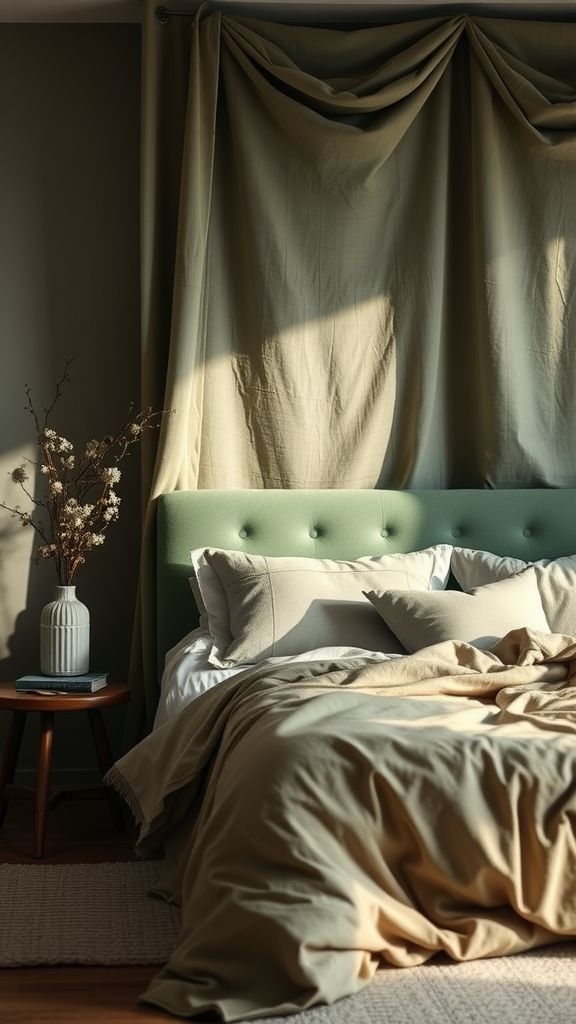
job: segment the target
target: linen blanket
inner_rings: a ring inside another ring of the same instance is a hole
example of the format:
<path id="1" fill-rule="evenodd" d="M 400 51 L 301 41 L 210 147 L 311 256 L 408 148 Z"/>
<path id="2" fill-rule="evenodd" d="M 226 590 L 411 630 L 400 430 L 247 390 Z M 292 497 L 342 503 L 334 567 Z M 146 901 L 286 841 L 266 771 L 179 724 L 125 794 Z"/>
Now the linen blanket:
<path id="1" fill-rule="evenodd" d="M 456 961 L 504 955 L 576 936 L 576 638 L 516 630 L 487 652 L 452 641 L 391 661 L 379 655 L 353 663 L 263 664 L 204 694 L 118 761 L 106 778 L 127 799 L 141 827 L 137 849 L 143 857 L 163 843 L 165 856 L 159 894 L 183 904 L 183 926 L 170 960 L 140 998 L 182 1018 L 214 1012 L 226 1022 L 289 1013 L 356 993 L 378 970 L 421 964 L 442 950 Z"/>

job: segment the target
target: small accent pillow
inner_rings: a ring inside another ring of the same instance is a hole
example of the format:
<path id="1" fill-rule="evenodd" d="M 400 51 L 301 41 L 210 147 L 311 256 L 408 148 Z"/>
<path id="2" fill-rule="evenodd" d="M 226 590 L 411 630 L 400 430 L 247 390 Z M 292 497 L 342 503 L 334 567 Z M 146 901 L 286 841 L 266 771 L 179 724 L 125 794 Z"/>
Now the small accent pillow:
<path id="1" fill-rule="evenodd" d="M 524 627 L 546 633 L 550 632 L 540 596 L 534 569 L 530 567 L 522 573 L 501 581 L 476 588 L 467 593 L 456 591 L 413 593 L 393 589 L 386 593 L 366 592 L 368 598 L 408 652 L 412 653 L 434 644 L 446 641 L 463 641 L 481 649 L 488 649 L 511 630 Z"/>
<path id="2" fill-rule="evenodd" d="M 555 560 L 541 560 L 531 563 L 526 563 L 519 559 L 499 556 L 490 552 L 463 548 L 454 548 L 452 558 L 452 572 L 460 587 L 465 591 L 507 578 L 526 569 L 530 564 L 534 567 L 543 607 L 552 633 L 576 636 L 576 555 L 561 557 Z"/>
<path id="3" fill-rule="evenodd" d="M 452 545 L 441 544 L 416 552 L 361 558 L 352 562 L 302 557 L 270 557 L 214 548 L 193 550 L 191 556 L 201 596 L 207 611 L 213 643 L 210 660 L 216 667 L 230 667 L 236 664 L 253 663 L 269 657 L 298 655 L 320 647 L 346 646 L 388 653 L 405 653 L 395 636 L 385 626 L 362 592 L 368 589 L 384 590 L 390 588 L 422 591 L 445 588 L 449 576 Z"/>

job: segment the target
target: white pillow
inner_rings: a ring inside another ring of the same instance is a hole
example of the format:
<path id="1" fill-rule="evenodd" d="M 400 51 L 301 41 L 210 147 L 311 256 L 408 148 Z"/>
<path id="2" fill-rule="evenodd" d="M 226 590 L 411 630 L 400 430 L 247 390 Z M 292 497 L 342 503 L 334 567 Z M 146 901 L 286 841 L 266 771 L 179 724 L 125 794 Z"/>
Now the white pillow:
<path id="1" fill-rule="evenodd" d="M 207 610 L 204 604 L 198 582 L 195 575 L 194 576 L 189 577 L 189 583 L 198 612 L 199 619 L 198 624 L 199 628 L 209 633 L 209 620 Z"/>
<path id="2" fill-rule="evenodd" d="M 385 626 L 363 593 L 366 589 L 382 590 L 390 587 L 422 591 L 445 588 L 449 576 L 451 545 L 441 544 L 417 552 L 361 558 L 352 562 L 302 557 L 270 557 L 212 548 L 194 550 L 191 555 L 201 596 L 207 611 L 213 643 L 210 662 L 218 667 L 257 662 L 265 658 L 298 655 L 319 647 L 345 646 L 389 653 L 403 653 L 403 647 Z"/>
<path id="3" fill-rule="evenodd" d="M 522 573 L 504 580 L 474 589 L 467 593 L 451 590 L 438 593 L 415 593 L 393 590 L 383 593 L 367 592 L 367 596 L 407 650 L 411 653 L 440 642 L 449 641 L 463 641 L 481 649 L 488 649 L 511 630 L 524 627 L 548 633 L 549 629 L 539 592 L 534 569 L 529 567 Z"/>
<path id="4" fill-rule="evenodd" d="M 452 572 L 459 585 L 464 591 L 506 578 L 525 569 L 530 565 L 534 567 L 538 586 L 544 610 L 552 632 L 572 636 L 576 636 L 576 555 L 561 557 L 555 560 L 541 560 L 531 563 L 527 563 L 515 558 L 499 556 L 490 552 L 463 548 L 454 548 L 452 556 Z"/>

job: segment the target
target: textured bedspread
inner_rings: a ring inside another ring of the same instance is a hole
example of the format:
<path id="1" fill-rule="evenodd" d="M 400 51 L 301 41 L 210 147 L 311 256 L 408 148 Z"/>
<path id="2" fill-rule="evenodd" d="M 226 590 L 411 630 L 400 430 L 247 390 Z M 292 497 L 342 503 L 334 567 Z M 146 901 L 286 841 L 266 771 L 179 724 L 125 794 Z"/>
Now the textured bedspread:
<path id="1" fill-rule="evenodd" d="M 226 1022 L 287 1013 L 352 994 L 367 983 L 381 964 L 410 968 L 442 950 L 457 960 L 504 955 L 576 935 L 576 639 L 521 630 L 508 635 L 492 652 L 480 652 L 465 644 L 445 643 L 399 660 L 374 660 L 353 665 L 301 664 L 254 670 L 208 692 L 119 760 L 107 779 L 126 797 L 141 824 L 140 849 L 143 855 L 164 843 L 163 895 L 183 902 L 183 928 L 168 964 L 153 980 L 141 998 L 182 1018 L 215 1010 Z"/>

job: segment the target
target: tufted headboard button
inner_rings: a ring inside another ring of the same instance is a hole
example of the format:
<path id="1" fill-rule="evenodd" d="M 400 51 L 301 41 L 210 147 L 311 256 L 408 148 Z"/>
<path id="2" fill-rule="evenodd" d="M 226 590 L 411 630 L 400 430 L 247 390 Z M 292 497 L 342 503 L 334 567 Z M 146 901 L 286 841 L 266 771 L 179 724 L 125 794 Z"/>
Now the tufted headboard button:
<path id="1" fill-rule="evenodd" d="M 455 527 L 451 529 L 451 535 L 456 539 L 460 538 L 462 534 L 461 528 Z"/>
<path id="2" fill-rule="evenodd" d="M 315 539 L 319 536 L 319 532 L 317 528 L 312 528 L 309 533 L 310 538 Z"/>
<path id="3" fill-rule="evenodd" d="M 238 532 L 238 534 L 239 538 L 243 540 L 248 538 L 249 534 L 247 529 L 243 527 Z"/>
<path id="4" fill-rule="evenodd" d="M 522 531 L 524 538 L 528 538 L 532 536 L 532 531 L 529 527 L 525 527 Z"/>

